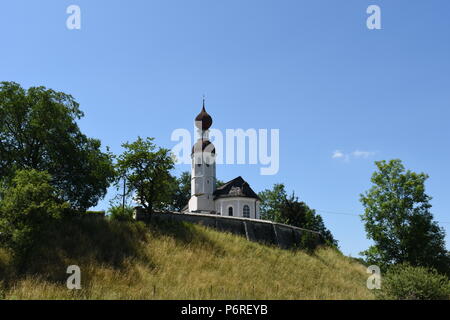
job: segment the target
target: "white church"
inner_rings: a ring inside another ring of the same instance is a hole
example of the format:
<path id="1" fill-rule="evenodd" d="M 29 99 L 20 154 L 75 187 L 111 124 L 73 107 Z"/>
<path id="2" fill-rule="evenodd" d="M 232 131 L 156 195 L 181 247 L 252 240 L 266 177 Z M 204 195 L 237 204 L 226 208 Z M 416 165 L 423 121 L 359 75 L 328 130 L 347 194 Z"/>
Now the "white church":
<path id="1" fill-rule="evenodd" d="M 216 177 L 215 148 L 212 142 L 209 141 L 209 129 L 213 122 L 212 117 L 205 111 L 205 103 L 203 100 L 203 107 L 201 111 L 195 119 L 195 125 L 198 129 L 199 139 L 193 146 L 191 156 L 192 160 L 191 179 L 191 197 L 188 204 L 182 210 L 183 213 L 204 213 L 256 219 L 260 219 L 260 214 L 259 209 L 260 199 L 247 182 L 240 176 L 216 188 Z"/>

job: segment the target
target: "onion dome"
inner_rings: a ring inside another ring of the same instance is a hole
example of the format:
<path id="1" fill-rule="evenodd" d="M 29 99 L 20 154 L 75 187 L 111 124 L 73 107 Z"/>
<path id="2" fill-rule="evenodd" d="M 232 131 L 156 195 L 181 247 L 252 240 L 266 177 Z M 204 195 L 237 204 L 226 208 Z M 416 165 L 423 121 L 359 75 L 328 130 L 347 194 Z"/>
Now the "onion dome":
<path id="1" fill-rule="evenodd" d="M 213 122 L 212 118 L 206 111 L 205 106 L 205 102 L 203 99 L 203 106 L 201 111 L 197 116 L 195 119 L 195 124 L 197 128 L 203 130 L 203 131 L 208 130 L 211 126 Z"/>
<path id="2" fill-rule="evenodd" d="M 194 145 L 192 148 L 192 154 L 194 154 L 196 152 L 205 152 L 203 151 L 210 152 L 211 154 L 215 154 L 215 147 L 213 143 L 208 140 L 203 140 L 199 139 Z"/>

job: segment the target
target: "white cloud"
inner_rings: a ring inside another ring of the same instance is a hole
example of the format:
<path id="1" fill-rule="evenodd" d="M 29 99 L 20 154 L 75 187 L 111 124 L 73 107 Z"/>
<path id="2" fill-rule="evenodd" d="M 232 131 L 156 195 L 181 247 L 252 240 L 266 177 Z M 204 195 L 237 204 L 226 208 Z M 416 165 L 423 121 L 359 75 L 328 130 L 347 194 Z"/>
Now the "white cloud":
<path id="1" fill-rule="evenodd" d="M 377 152 L 369 151 L 356 150 L 354 151 L 349 153 L 345 153 L 339 150 L 335 150 L 332 155 L 332 159 L 340 159 L 346 161 L 350 161 L 350 159 L 366 159 L 375 155 L 376 153 Z"/>
<path id="2" fill-rule="evenodd" d="M 342 158 L 344 157 L 344 155 L 340 150 L 336 150 L 333 154 L 332 157 L 333 159 Z"/>
<path id="3" fill-rule="evenodd" d="M 367 151 L 356 150 L 352 152 L 352 155 L 356 158 L 367 158 L 375 155 L 375 152 Z"/>

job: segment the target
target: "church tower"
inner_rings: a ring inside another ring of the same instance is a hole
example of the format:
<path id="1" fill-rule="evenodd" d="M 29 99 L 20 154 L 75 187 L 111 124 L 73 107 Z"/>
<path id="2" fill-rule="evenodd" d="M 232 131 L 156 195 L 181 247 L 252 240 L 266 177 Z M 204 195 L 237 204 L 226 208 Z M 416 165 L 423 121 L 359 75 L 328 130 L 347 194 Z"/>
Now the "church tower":
<path id="1" fill-rule="evenodd" d="M 189 201 L 189 212 L 206 213 L 210 213 L 215 212 L 214 192 L 216 189 L 216 175 L 215 152 L 215 147 L 209 140 L 209 129 L 213 123 L 211 116 L 206 112 L 204 98 L 203 100 L 203 107 L 201 111 L 195 119 L 195 125 L 197 128 L 199 138 L 192 148 L 191 159 L 192 159 L 191 180 L 191 197 Z"/>

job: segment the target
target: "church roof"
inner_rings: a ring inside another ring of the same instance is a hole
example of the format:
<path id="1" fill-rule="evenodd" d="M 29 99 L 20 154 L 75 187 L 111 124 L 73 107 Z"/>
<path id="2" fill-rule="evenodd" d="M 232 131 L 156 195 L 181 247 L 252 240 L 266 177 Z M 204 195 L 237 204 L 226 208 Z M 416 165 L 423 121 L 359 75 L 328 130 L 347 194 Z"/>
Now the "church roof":
<path id="1" fill-rule="evenodd" d="M 222 186 L 216 189 L 214 193 L 215 199 L 219 198 L 228 197 L 245 197 L 259 199 L 258 195 L 253 191 L 248 183 L 240 176 L 226 183 Z"/>
<path id="2" fill-rule="evenodd" d="M 201 111 L 197 116 L 195 119 L 195 124 L 197 128 L 203 130 L 203 131 L 208 130 L 211 126 L 213 122 L 212 118 L 206 111 L 205 106 L 205 102 L 203 99 L 203 106 Z"/>

